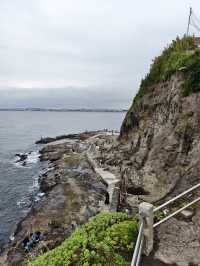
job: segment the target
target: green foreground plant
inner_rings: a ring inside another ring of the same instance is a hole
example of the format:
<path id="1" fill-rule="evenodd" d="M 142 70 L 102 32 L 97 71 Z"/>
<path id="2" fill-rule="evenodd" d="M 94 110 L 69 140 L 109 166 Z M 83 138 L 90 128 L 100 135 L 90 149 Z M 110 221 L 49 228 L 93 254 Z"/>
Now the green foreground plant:
<path id="1" fill-rule="evenodd" d="M 130 218 L 127 214 L 123 213 L 112 212 L 110 213 L 106 213 L 100 214 L 93 218 L 86 224 L 77 228 L 68 239 L 63 242 L 60 246 L 29 262 L 28 266 L 67 266 L 69 265 L 84 266 L 95 265 L 93 266 L 109 265 L 124 266 L 128 265 L 124 257 L 125 257 L 128 252 L 132 252 L 137 236 L 138 228 L 136 219 Z"/>

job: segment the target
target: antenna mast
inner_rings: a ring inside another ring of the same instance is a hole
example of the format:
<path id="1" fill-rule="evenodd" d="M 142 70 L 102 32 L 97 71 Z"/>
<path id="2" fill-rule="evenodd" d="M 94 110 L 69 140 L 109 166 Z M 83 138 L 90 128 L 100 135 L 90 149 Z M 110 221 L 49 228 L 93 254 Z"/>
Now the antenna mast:
<path id="1" fill-rule="evenodd" d="M 188 20 L 187 33 L 186 35 L 188 36 L 189 34 L 189 30 L 191 18 L 192 12 L 192 8 L 190 7 L 189 17 Z"/>

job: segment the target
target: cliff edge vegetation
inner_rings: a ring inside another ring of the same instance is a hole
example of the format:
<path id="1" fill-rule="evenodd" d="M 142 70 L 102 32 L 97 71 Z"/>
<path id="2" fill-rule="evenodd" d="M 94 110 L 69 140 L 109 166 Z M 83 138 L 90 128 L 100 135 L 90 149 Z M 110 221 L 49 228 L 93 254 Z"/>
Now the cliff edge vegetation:
<path id="1" fill-rule="evenodd" d="M 191 92 L 200 91 L 200 50 L 195 43 L 195 37 L 185 37 L 181 38 L 177 37 L 168 47 L 163 50 L 162 54 L 154 59 L 149 72 L 144 79 L 142 79 L 139 91 L 134 99 L 134 103 L 145 94 L 150 89 L 152 85 L 154 85 L 159 82 L 166 81 L 170 79 L 170 77 L 178 71 L 182 71 L 184 75 L 185 83 L 183 87 L 183 95 L 188 96 Z"/>
<path id="2" fill-rule="evenodd" d="M 161 55 L 156 57 L 150 67 L 150 71 L 141 81 L 140 87 L 127 114 L 126 118 L 123 122 L 128 124 L 129 122 L 130 113 L 134 110 L 134 108 L 143 96 L 148 93 L 152 91 L 152 86 L 161 82 L 165 82 L 169 80 L 174 73 L 180 72 L 183 74 L 184 82 L 181 89 L 184 97 L 189 95 L 191 93 L 200 91 L 200 50 L 195 42 L 195 37 L 187 37 L 185 36 L 182 38 L 177 37 L 169 46 L 164 49 Z"/>

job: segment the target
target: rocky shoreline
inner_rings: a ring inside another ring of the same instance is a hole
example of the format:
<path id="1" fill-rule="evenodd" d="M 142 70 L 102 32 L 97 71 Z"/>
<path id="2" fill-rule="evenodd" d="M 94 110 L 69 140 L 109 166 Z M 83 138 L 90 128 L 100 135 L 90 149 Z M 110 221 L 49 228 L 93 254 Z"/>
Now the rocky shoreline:
<path id="1" fill-rule="evenodd" d="M 118 208 L 119 189 L 114 188 L 120 182 L 115 175 L 102 169 L 95 158 L 96 154 L 99 150 L 98 142 L 106 142 L 109 138 L 112 143 L 116 140 L 117 136 L 110 132 L 99 131 L 97 132 L 86 132 L 79 134 L 71 135 L 71 137 L 61 143 L 56 143 L 45 145 L 40 151 L 40 161 L 48 162 L 48 169 L 40 175 L 39 182 L 40 192 L 45 193 L 41 200 L 33 205 L 28 213 L 17 225 L 14 234 L 14 240 L 9 243 L 0 258 L 0 265 L 13 265 L 25 265 L 27 260 L 31 257 L 53 248 L 60 244 L 63 240 L 69 236 L 76 226 L 87 222 L 89 218 L 102 211 L 115 210 Z M 42 232 L 41 241 L 32 249 L 30 253 L 27 253 L 22 246 L 22 242 L 27 236 L 36 231 Z M 20 162 L 25 165 L 26 155 L 19 154 Z"/>
<path id="2" fill-rule="evenodd" d="M 136 155 L 137 143 L 131 142 L 126 142 L 113 132 L 97 131 L 99 132 L 85 132 L 68 139 L 44 145 L 40 152 L 40 160 L 44 162 L 48 162 L 48 168 L 39 178 L 40 191 L 45 194 L 39 202 L 35 203 L 26 217 L 18 224 L 14 235 L 15 239 L 9 245 L 0 259 L 0 266 L 7 266 L 26 265 L 26 261 L 32 256 L 36 256 L 57 246 L 65 239 L 69 236 L 76 226 L 87 222 L 93 216 L 103 211 L 123 211 L 134 215 L 138 210 L 138 204 L 142 201 L 146 201 L 159 204 L 163 201 L 182 191 L 187 187 L 192 185 L 197 179 L 192 176 L 187 184 L 173 185 L 169 191 L 168 186 L 162 186 L 162 193 L 158 193 L 157 187 L 150 187 L 148 182 L 144 183 L 145 179 L 142 179 L 136 174 L 140 172 L 139 165 L 143 163 L 141 156 L 143 156 L 143 150 Z M 159 229 L 155 231 L 155 249 L 149 257 L 144 258 L 141 265 L 163 266 L 166 265 L 188 265 L 187 262 L 197 262 L 200 254 L 196 251 L 199 247 L 198 239 L 199 233 L 199 210 L 195 206 L 192 217 L 187 221 L 182 217 L 173 218 L 169 223 L 161 225 Z M 25 237 L 38 230 L 42 233 L 42 237 L 28 255 L 22 247 L 22 242 Z M 173 264 L 177 260 L 176 255 L 181 249 L 182 255 L 178 263 Z M 188 235 L 192 235 L 191 240 L 188 240 Z M 172 210 L 177 207 L 172 205 Z M 193 253 L 193 257 L 189 256 Z"/>

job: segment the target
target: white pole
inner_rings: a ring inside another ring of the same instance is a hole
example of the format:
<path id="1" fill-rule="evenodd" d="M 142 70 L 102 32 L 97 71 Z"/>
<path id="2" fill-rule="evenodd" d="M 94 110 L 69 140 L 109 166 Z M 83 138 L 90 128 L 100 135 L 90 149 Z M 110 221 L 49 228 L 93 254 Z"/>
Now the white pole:
<path id="1" fill-rule="evenodd" d="M 153 249 L 153 205 L 149 203 L 144 202 L 139 205 L 139 213 L 143 219 L 144 221 L 144 239 L 143 252 L 147 257 Z"/>
<path id="2" fill-rule="evenodd" d="M 187 30 L 187 37 L 189 35 L 189 31 L 190 23 L 192 12 L 192 8 L 190 6 L 190 11 L 189 16 Z"/>

